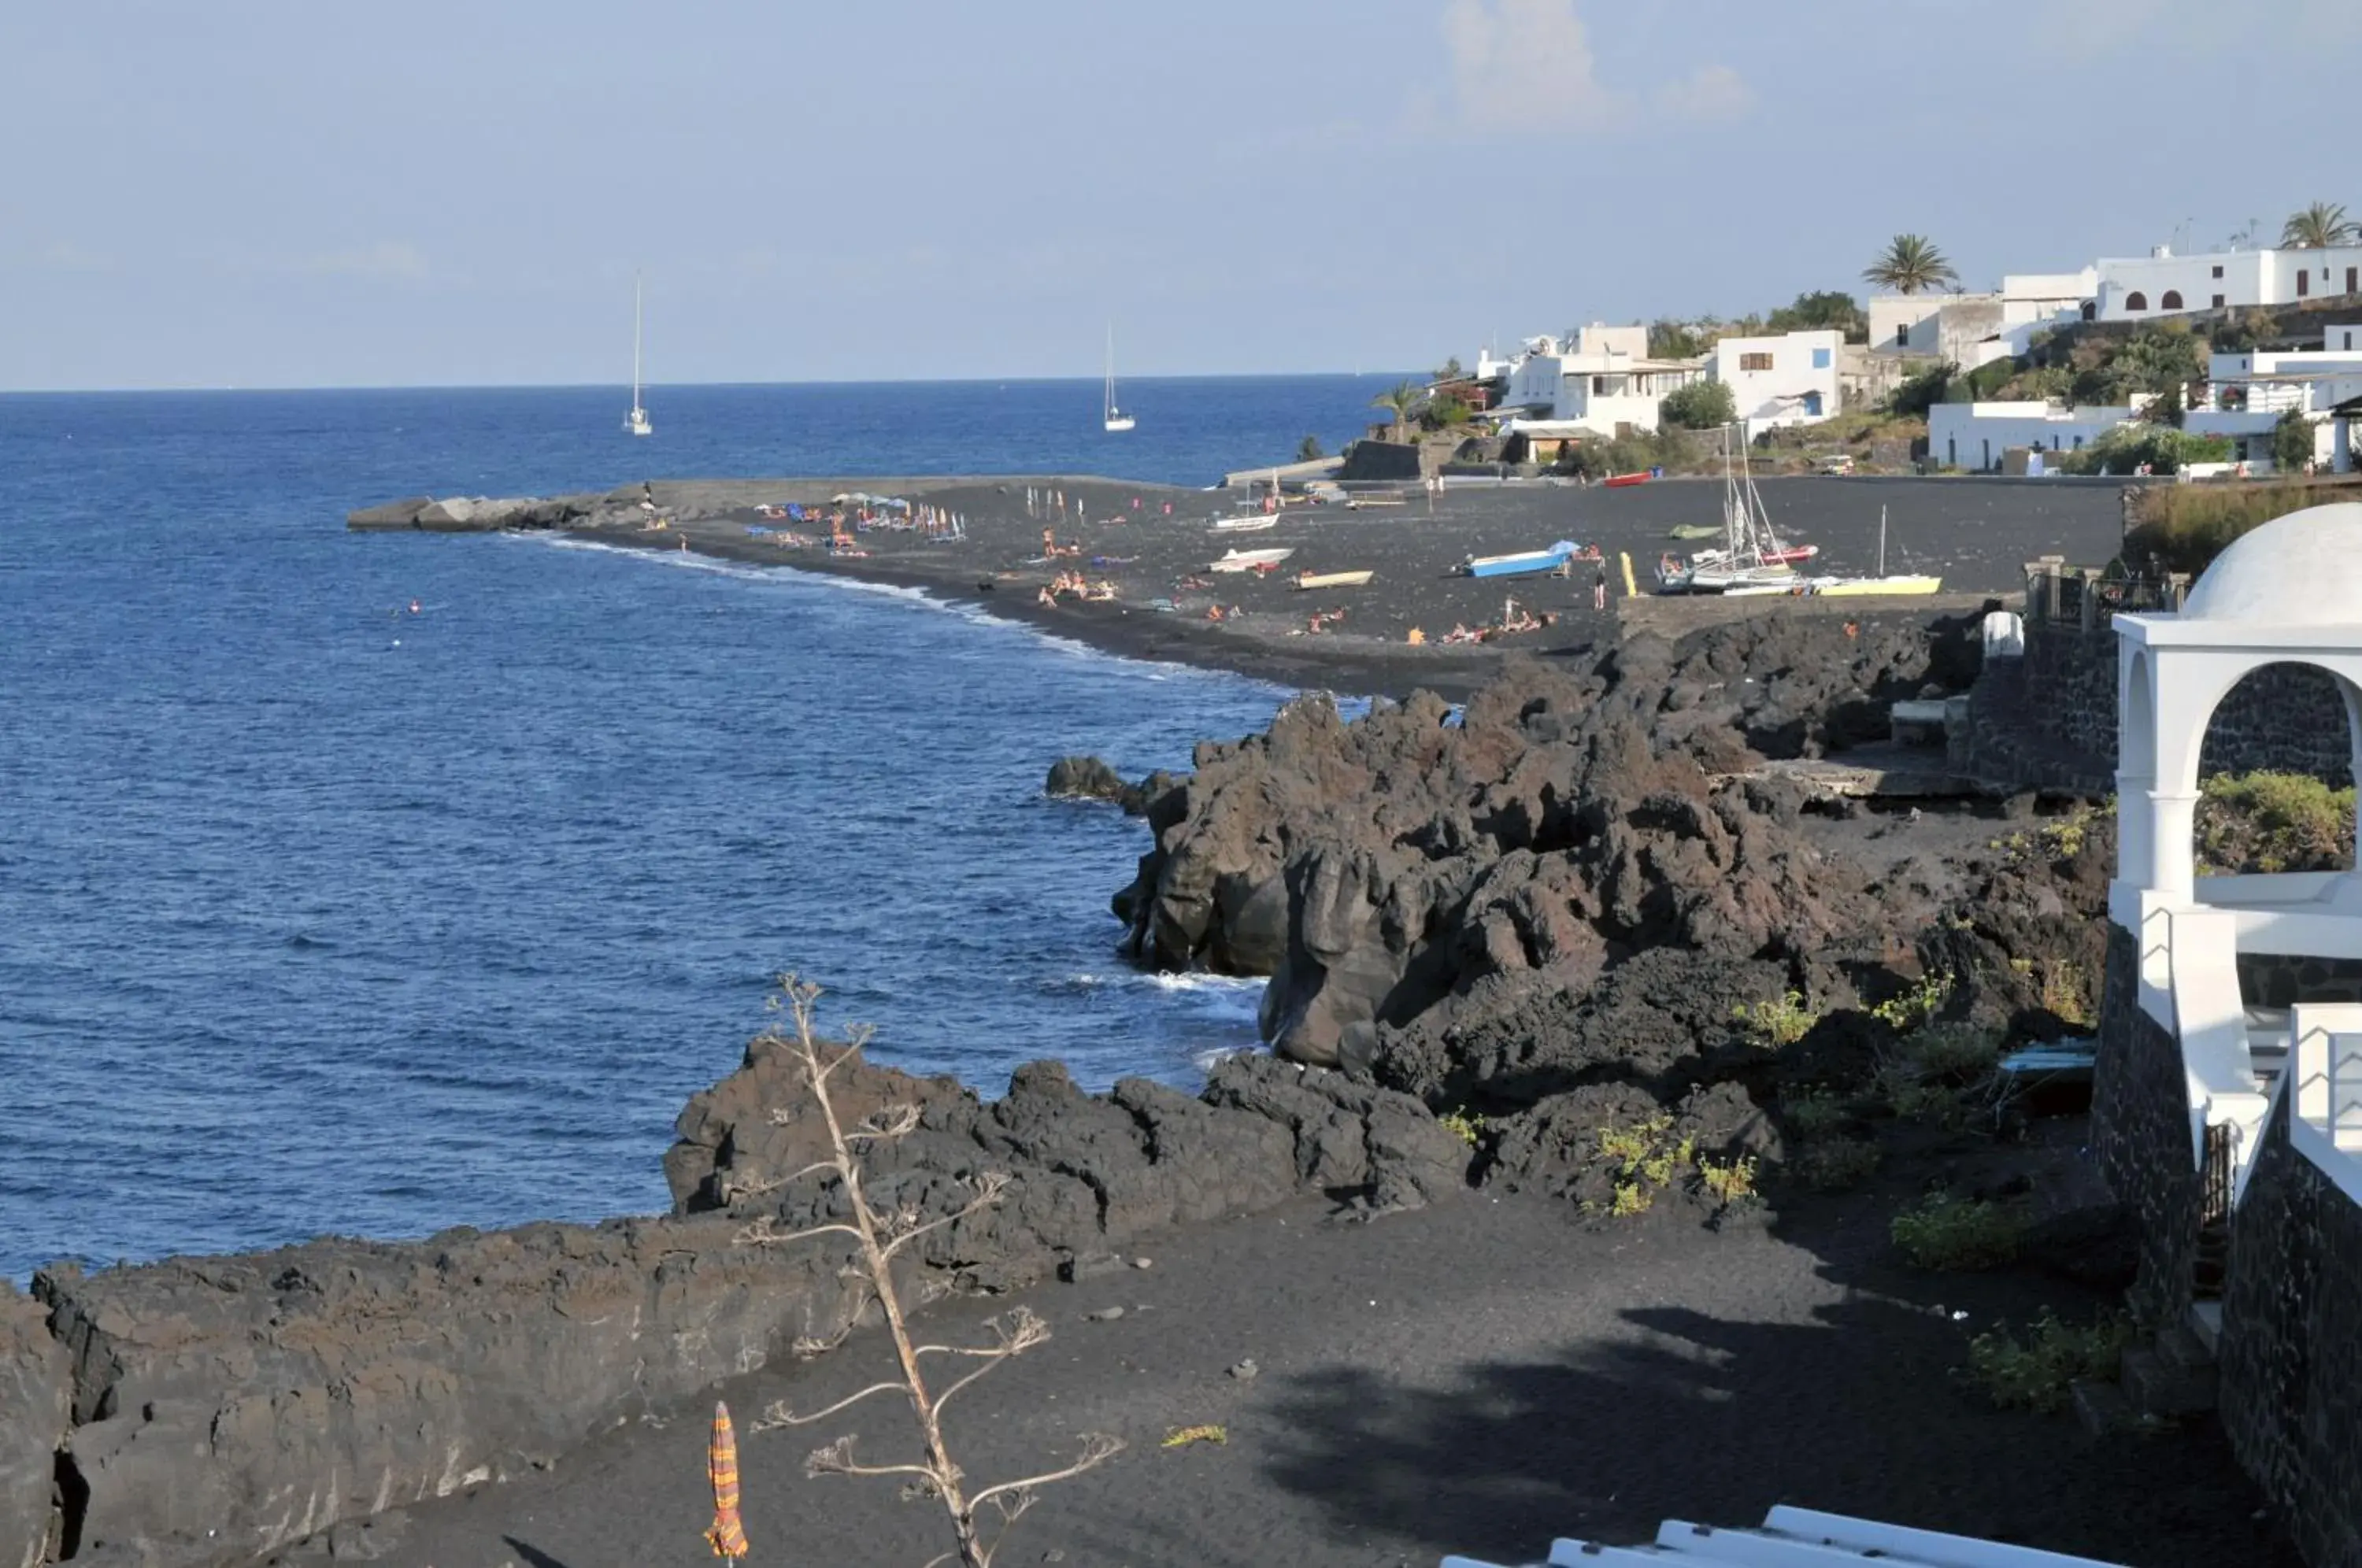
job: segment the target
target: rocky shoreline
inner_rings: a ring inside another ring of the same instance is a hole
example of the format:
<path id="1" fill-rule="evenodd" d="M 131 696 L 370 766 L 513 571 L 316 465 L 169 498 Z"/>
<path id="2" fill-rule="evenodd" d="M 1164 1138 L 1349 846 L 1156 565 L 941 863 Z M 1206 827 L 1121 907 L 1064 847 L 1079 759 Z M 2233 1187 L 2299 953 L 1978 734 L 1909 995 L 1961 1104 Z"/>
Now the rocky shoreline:
<path id="1" fill-rule="evenodd" d="M 1269 977 L 1262 1023 L 1274 1052 L 1219 1063 L 1199 1096 L 1136 1079 L 1087 1096 L 1054 1062 L 1020 1069 L 1000 1099 L 860 1064 L 838 1077 L 843 1115 L 913 1103 L 919 1128 L 864 1163 L 872 1193 L 912 1215 L 950 1215 L 980 1175 L 1008 1179 L 1002 1202 L 928 1234 L 910 1284 L 941 1310 L 1114 1275 L 1146 1237 L 1189 1247 L 1217 1221 L 1304 1213 L 1363 1221 L 1490 1198 L 1529 1249 L 1534 1223 L 1562 1226 L 1567 1256 L 1650 1256 L 1667 1226 L 1733 1238 L 1820 1212 L 1832 1189 L 1927 1182 L 2011 1206 L 2029 1267 L 2075 1294 L 2118 1288 L 2130 1264 L 2111 1203 L 2031 1102 L 1967 1100 L 2002 1044 L 2068 1035 L 2092 1015 L 2112 822 L 2067 800 L 1968 802 L 1904 815 L 1815 791 L 1782 767 L 1878 739 L 1893 701 L 1961 690 L 1978 673 L 1976 615 L 1860 607 L 1853 618 L 1788 613 L 1459 663 L 1465 707 L 1423 693 L 1349 723 L 1319 695 L 1292 702 L 1261 737 L 1200 745 L 1190 774 L 1129 781 L 1084 758 L 1059 763 L 1050 790 L 1107 797 L 1144 820 L 1152 842 L 1113 905 L 1142 965 Z M 317 1548 L 335 1557 L 389 1555 L 414 1512 L 453 1522 L 436 1503 L 545 1488 L 560 1465 L 664 1425 L 715 1386 L 784 1374 L 861 1326 L 838 1253 L 763 1238 L 840 1216 L 843 1193 L 810 1175 L 820 1126 L 778 1040 L 759 1037 L 737 1071 L 686 1106 L 665 1165 L 673 1211 L 592 1226 L 546 1224 L 393 1243 L 327 1239 L 261 1254 L 37 1275 L 30 1300 L 0 1287 L 0 1564 L 83 1562 L 206 1568 Z M 590 537 L 640 525 L 593 510 L 530 523 Z M 1303 1289 L 1277 1262 L 1228 1285 L 1237 1299 Z M 695 548 L 747 549 L 724 510 Z M 2088 1544 L 2065 1496 L 2039 1529 Z M 1913 1406 L 1893 1419 L 1917 1431 L 1954 1418 Z M 2227 1521 L 2247 1504 L 2236 1481 L 2220 1484 Z M 2211 1476 L 2212 1449 L 2174 1459 Z"/>
<path id="2" fill-rule="evenodd" d="M 1943 967 L 1942 1017 L 2031 1038 L 2057 1034 L 2102 970 L 2091 945 L 2104 834 L 2094 830 L 2059 869 L 1979 851 L 1990 823 L 1908 830 L 1750 770 L 1871 734 L 1895 697 L 1958 688 L 1976 668 L 1970 622 L 1772 618 L 1559 662 L 1518 662 L 1457 714 L 1430 696 L 1346 723 L 1318 696 L 1292 704 L 1263 738 L 1199 747 L 1193 775 L 1122 787 L 1155 836 L 1134 883 L 1114 897 L 1142 962 L 1272 976 L 1263 1017 L 1277 1054 L 1220 1063 L 1199 1097 L 1137 1080 L 1086 1096 L 1051 1062 L 1021 1070 L 1001 1099 L 865 1066 L 843 1078 L 846 1114 L 914 1099 L 922 1131 L 879 1154 L 871 1182 L 897 1206 L 941 1213 L 982 1170 L 1011 1178 L 1005 1202 L 932 1235 L 922 1261 L 933 1292 L 1001 1294 L 1088 1272 L 1137 1238 L 1317 1197 L 1363 1216 L 1401 1212 L 1481 1189 L 1544 1193 L 1591 1217 L 1640 1203 L 1719 1223 L 1757 1205 L 1800 1151 L 1782 1092 L 1866 1071 L 1899 1032 L 1871 1011 Z M 842 1336 L 855 1309 L 826 1248 L 771 1249 L 753 1237 L 825 1218 L 838 1196 L 806 1176 L 817 1130 L 773 1040 L 756 1040 L 739 1072 L 689 1104 L 666 1165 L 675 1212 L 666 1217 L 447 1234 L 408 1244 L 326 1240 L 259 1255 L 37 1275 L 31 1305 L 7 1294 L 0 1425 L 20 1449 L 0 1471 L 0 1517 L 26 1551 L 182 1565 L 243 1561 L 383 1511 L 542 1471 L 615 1423 L 657 1419 L 715 1383 Z M 1808 999 L 1819 1022 L 1774 1053 L 1734 1021 L 1784 995 Z M 1615 1128 L 1670 1152 L 1640 1192 Z M 1054 785 L 1109 790 L 1107 773 L 1066 766 Z"/>

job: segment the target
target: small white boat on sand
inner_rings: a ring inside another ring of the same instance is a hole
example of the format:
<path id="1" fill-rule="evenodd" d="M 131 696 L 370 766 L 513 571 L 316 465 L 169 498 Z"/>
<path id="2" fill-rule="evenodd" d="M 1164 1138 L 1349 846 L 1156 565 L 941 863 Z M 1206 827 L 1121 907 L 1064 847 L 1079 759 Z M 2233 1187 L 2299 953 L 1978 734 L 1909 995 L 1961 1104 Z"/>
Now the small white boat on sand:
<path id="1" fill-rule="evenodd" d="M 1323 573 L 1299 572 L 1294 580 L 1294 587 L 1299 591 L 1365 586 L 1374 576 L 1374 570 L 1361 569 Z"/>
<path id="2" fill-rule="evenodd" d="M 1940 591 L 1941 578 L 1931 574 L 1887 574 L 1886 569 L 1886 510 L 1882 506 L 1877 574 L 1861 578 L 1825 578 L 1814 580 L 1806 591 L 1820 596 L 1932 595 Z"/>
<path id="3" fill-rule="evenodd" d="M 1209 564 L 1209 569 L 1217 572 L 1240 572 L 1273 569 L 1296 553 L 1292 547 L 1276 547 L 1241 551 L 1234 548 L 1227 551 L 1221 558 Z"/>

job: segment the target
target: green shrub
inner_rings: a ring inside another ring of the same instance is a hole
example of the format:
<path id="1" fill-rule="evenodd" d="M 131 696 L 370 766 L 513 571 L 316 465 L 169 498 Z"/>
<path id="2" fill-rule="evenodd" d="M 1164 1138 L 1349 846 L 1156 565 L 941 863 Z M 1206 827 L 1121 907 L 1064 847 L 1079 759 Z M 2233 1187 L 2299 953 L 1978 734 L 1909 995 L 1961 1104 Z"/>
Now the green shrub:
<path id="1" fill-rule="evenodd" d="M 2241 776 L 2218 776 L 2202 781 L 2196 816 L 2198 858 L 2202 871 L 2214 876 L 2247 872 L 2267 874 L 2345 868 L 2353 863 L 2356 790 L 2351 786 L 2334 790 L 2323 780 L 2305 775 L 2260 772 Z"/>
<path id="2" fill-rule="evenodd" d="M 2154 475 L 2172 475 L 2190 464 L 2229 461 L 2235 451 L 2234 442 L 2227 436 L 2195 435 L 2163 425 L 2136 422 L 2109 431 L 2077 452 L 2054 454 L 2066 473 L 2087 475 L 2131 475 L 2146 465 Z"/>
<path id="3" fill-rule="evenodd" d="M 1703 1156 L 1697 1160 L 1697 1167 L 1704 1188 L 1720 1203 L 1727 1206 L 1743 1201 L 1754 1196 L 1758 1165 L 1754 1156 L 1741 1156 L 1727 1165 Z"/>
<path id="4" fill-rule="evenodd" d="M 2016 1257 L 2024 1237 L 2024 1221 L 2016 1212 L 1998 1203 L 1938 1193 L 1894 1218 L 1889 1230 L 1893 1241 L 1911 1263 L 1924 1268 L 1950 1272 L 1978 1271 L 2001 1266 Z"/>
<path id="5" fill-rule="evenodd" d="M 1479 1143 L 1486 1125 L 1485 1118 L 1480 1113 L 1469 1111 L 1463 1109 L 1446 1112 L 1438 1117 L 1439 1124 L 1466 1143 L 1473 1147 Z"/>
<path id="6" fill-rule="evenodd" d="M 1737 416 L 1735 394 L 1727 382 L 1699 381 L 1675 390 L 1661 400 L 1660 412 L 1663 421 L 1690 429 L 1714 429 L 1735 423 Z"/>
<path id="7" fill-rule="evenodd" d="M 1807 1142 L 1788 1162 L 1791 1171 L 1808 1187 L 1820 1191 L 1843 1191 L 1857 1187 L 1875 1174 L 1882 1158 L 1878 1145 L 1870 1140 L 1847 1137 L 1832 1137 Z"/>
<path id="8" fill-rule="evenodd" d="M 1914 1032 L 1901 1044 L 1901 1056 L 1915 1075 L 1924 1081 L 1965 1084 L 1978 1083 L 1990 1076 L 1998 1063 L 2001 1040 L 1991 1032 L 1962 1024 L 1928 1024 Z"/>
<path id="9" fill-rule="evenodd" d="M 1827 1089 L 1815 1089 L 1783 1098 L 1781 1103 L 1782 1117 L 1786 1128 L 1798 1136 L 1808 1139 L 1820 1137 L 1837 1132 L 1853 1120 L 1852 1108 L 1846 1099 Z"/>
<path id="10" fill-rule="evenodd" d="M 2290 409 L 2276 422 L 2272 434 L 2274 464 L 2281 473 L 2295 474 L 2303 471 L 2314 459 L 2316 446 L 2315 431 L 2312 421 L 2301 410 Z"/>
<path id="11" fill-rule="evenodd" d="M 2079 1378 L 2114 1378 L 2125 1350 L 2134 1343 L 2137 1333 L 2129 1320 L 2120 1315 L 2104 1316 L 2089 1325 L 2069 1325 L 2045 1309 L 2022 1340 L 2004 1323 L 1971 1340 L 1967 1375 L 1998 1406 L 2049 1413 L 2064 1408 L 2070 1397 L 2070 1385 Z"/>
<path id="12" fill-rule="evenodd" d="M 1954 985 L 1950 974 L 1926 975 L 1915 987 L 1871 1009 L 1871 1014 L 1900 1033 L 1915 1029 L 1939 1010 L 1949 997 Z"/>
<path id="13" fill-rule="evenodd" d="M 1791 988 L 1779 998 L 1753 1004 L 1739 1004 L 1733 1008 L 1733 1019 L 1755 1044 L 1770 1050 L 1800 1042 L 1817 1021 L 1820 1014 L 1809 1009 L 1802 993 Z"/>
<path id="14" fill-rule="evenodd" d="M 2156 557 L 2169 570 L 2198 574 L 2235 539 L 2264 523 L 2291 512 L 2344 500 L 2362 499 L 2362 491 L 2349 486 L 2295 482 L 2147 486 L 2135 498 L 2131 514 L 2133 524 L 2125 539 L 2124 559 L 2140 566 Z"/>

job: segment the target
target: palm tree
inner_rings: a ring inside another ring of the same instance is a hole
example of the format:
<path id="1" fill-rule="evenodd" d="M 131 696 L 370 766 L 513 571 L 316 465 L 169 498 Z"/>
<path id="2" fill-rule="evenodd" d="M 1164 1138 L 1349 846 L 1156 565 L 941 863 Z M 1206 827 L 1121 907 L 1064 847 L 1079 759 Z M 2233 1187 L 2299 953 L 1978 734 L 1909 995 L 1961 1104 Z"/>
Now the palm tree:
<path id="1" fill-rule="evenodd" d="M 1867 282 L 1907 295 L 1933 290 L 1945 282 L 1957 282 L 1958 273 L 1938 248 L 1926 237 L 1914 233 L 1897 235 L 1862 276 Z"/>
<path id="2" fill-rule="evenodd" d="M 2351 242 L 2356 237 L 2357 225 L 2347 217 L 2344 204 L 2317 202 L 2290 216 L 2285 222 L 2280 239 L 2281 246 L 2302 248 L 2323 248 Z"/>
<path id="3" fill-rule="evenodd" d="M 1399 440 L 1405 436 L 1409 414 L 1420 399 L 1420 389 L 1411 381 L 1403 381 L 1374 398 L 1371 406 L 1389 411 L 1393 415 L 1396 439 Z"/>

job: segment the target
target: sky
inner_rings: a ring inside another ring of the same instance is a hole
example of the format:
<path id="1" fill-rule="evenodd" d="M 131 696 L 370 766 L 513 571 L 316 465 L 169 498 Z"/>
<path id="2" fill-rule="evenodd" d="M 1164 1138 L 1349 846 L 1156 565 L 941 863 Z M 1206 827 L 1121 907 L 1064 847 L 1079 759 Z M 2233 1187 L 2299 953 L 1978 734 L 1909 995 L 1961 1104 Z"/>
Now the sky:
<path id="1" fill-rule="evenodd" d="M 1084 0 L 30 0 L 0 7 L 0 390 L 628 382 L 634 274 L 643 274 L 651 383 L 1097 376 L 1109 326 L 1127 376 L 1395 370 L 1581 323 L 1767 309 L 1810 289 L 1861 290 L 1860 270 L 1898 231 L 1932 237 L 1972 288 L 2169 243 L 2202 250 L 2316 199 L 2362 207 L 2362 178 L 2345 111 L 2362 60 L 2362 6 L 2352 0 L 1200 0 L 1176 6 Z"/>

